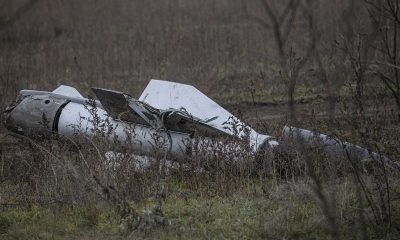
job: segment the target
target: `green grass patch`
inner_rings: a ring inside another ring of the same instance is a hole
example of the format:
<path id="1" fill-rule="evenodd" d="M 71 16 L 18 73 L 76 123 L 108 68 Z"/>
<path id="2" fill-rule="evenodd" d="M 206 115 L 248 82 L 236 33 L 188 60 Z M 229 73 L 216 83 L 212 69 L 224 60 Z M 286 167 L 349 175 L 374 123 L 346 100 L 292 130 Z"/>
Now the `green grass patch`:
<path id="1" fill-rule="evenodd" d="M 270 88 L 262 88 L 254 89 L 254 91 L 246 90 L 239 92 L 232 91 L 230 92 L 222 92 L 214 97 L 217 101 L 226 104 L 235 104 L 247 102 L 262 105 L 276 105 L 283 104 L 287 103 L 287 95 L 284 89 L 272 87 Z M 294 97 L 296 103 L 304 103 L 315 102 L 323 99 L 326 94 L 320 89 L 309 88 L 302 86 L 297 88 Z"/>
<path id="2" fill-rule="evenodd" d="M 113 209 L 106 206 L 92 204 L 94 205 L 67 207 L 51 207 L 47 208 L 35 206 L 29 208 L 9 207 L 3 208 L 0 214 L 0 239 L 67 239 L 75 235 L 79 235 L 91 232 L 107 236 L 119 234 L 119 217 Z"/>
<path id="3" fill-rule="evenodd" d="M 211 96 L 219 102 L 225 104 L 252 103 L 260 105 L 278 105 L 288 103 L 288 96 L 285 88 L 281 86 L 272 86 L 269 88 L 244 89 L 235 91 L 232 88 L 231 91 L 223 91 Z M 321 103 L 327 96 L 327 91 L 322 87 L 312 87 L 304 85 L 300 85 L 296 87 L 294 95 L 294 100 L 296 104 L 309 103 Z M 391 97 L 390 91 L 380 82 L 365 84 L 363 93 L 365 97 L 377 95 Z M 339 99 L 342 98 L 347 99 L 356 93 L 356 84 L 345 84 L 334 90 L 334 96 Z"/>
<path id="4" fill-rule="evenodd" d="M 127 232 L 115 208 L 102 204 L 93 204 L 84 206 L 44 207 L 33 206 L 29 208 L 11 207 L 3 207 L 0 212 L 0 239 L 133 239 L 280 239 L 330 239 L 327 221 L 318 199 L 307 182 L 289 183 L 271 185 L 265 192 L 255 186 L 247 191 L 242 190 L 227 196 L 215 196 L 200 195 L 195 191 L 187 188 L 178 182 L 174 182 L 171 186 L 170 192 L 162 207 L 163 217 L 166 224 L 144 232 Z M 328 200 L 336 199 L 333 209 L 338 232 L 341 238 L 346 239 L 359 236 L 359 229 L 358 208 L 363 207 L 365 216 L 370 214 L 366 202 L 360 205 L 357 199 L 354 186 L 351 182 L 345 180 L 339 183 L 329 183 L 323 187 Z M 142 216 L 156 205 L 156 199 L 149 199 L 140 203 L 136 203 L 135 207 Z M 376 238 L 383 238 L 385 230 L 368 225 L 366 230 L 369 236 Z M 392 211 L 395 217 L 399 209 L 399 201 L 392 201 Z"/>

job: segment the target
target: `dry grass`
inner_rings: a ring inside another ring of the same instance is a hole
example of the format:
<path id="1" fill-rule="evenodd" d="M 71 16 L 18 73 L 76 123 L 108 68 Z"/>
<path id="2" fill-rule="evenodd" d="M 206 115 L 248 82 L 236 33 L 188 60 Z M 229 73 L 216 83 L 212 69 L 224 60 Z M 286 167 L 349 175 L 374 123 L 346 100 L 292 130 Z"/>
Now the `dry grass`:
<path id="1" fill-rule="evenodd" d="M 282 126 L 286 124 L 290 115 L 284 107 L 288 100 L 287 89 L 283 81 L 282 66 L 282 59 L 295 63 L 304 57 L 310 42 L 315 39 L 315 49 L 298 73 L 294 95 L 298 126 L 327 133 L 358 144 L 396 160 L 400 159 L 398 140 L 400 125 L 394 98 L 379 78 L 370 71 L 391 72 L 386 67 L 365 64 L 382 58 L 378 37 L 374 40 L 375 28 L 369 24 L 368 7 L 363 1 L 316 1 L 312 9 L 302 0 L 283 51 L 292 54 L 290 58 L 278 53 L 273 32 L 246 17 L 242 1 L 221 0 L 189 1 L 172 0 L 122 1 L 60 1 L 40 0 L 10 27 L 0 30 L 0 106 L 3 110 L 13 100 L 20 89 L 52 90 L 60 84 L 72 85 L 87 95 L 91 86 L 122 90 L 137 97 L 150 78 L 166 79 L 191 84 L 240 115 L 258 130 L 280 138 Z M 397 238 L 399 234 L 399 202 L 398 173 L 389 171 L 383 164 L 362 165 L 345 156 L 338 165 L 325 155 L 318 144 L 310 147 L 298 146 L 299 153 L 295 158 L 275 151 L 271 162 L 256 162 L 251 154 L 233 152 L 208 158 L 198 157 L 187 159 L 186 165 L 161 176 L 158 170 L 159 158 L 145 171 L 137 171 L 137 161 L 130 150 L 118 148 L 118 144 L 103 140 L 101 130 L 96 139 L 52 139 L 41 142 L 4 136 L 6 130 L 1 125 L 0 132 L 0 238 L 13 239 L 30 238 L 57 239 L 80 238 L 85 239 L 174 238 L 273 238 L 297 239 L 310 238 Z M 0 1 L 0 21 L 10 18 L 24 1 Z M 258 0 L 245 1 L 249 13 L 271 23 Z M 112 166 L 104 160 L 104 153 L 112 149 L 126 154 Z M 270 1 L 275 12 L 283 12 L 286 1 Z M 306 28 L 310 13 L 315 24 L 311 32 Z M 242 164 L 237 165 L 232 159 L 240 156 Z M 271 119 L 267 113 L 277 114 Z"/>

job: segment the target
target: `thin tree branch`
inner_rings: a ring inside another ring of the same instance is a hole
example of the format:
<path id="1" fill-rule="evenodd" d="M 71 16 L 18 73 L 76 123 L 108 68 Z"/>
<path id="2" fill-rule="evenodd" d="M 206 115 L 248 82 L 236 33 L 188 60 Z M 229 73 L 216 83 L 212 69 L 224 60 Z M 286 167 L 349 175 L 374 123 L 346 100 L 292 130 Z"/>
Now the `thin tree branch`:
<path id="1" fill-rule="evenodd" d="M 288 14 L 289 14 L 291 9 L 292 9 L 293 3 L 297 2 L 295 3 L 297 4 L 300 2 L 298 1 L 293 1 L 291 0 L 286 6 L 284 10 L 280 16 L 279 18 L 279 22 L 283 23 L 285 20 Z"/>
<path id="2" fill-rule="evenodd" d="M 397 69 L 399 69 L 400 71 L 400 66 L 395 65 L 390 63 L 378 61 L 374 61 L 372 62 L 368 62 L 370 63 L 382 65 Z"/>
<path id="3" fill-rule="evenodd" d="M 30 0 L 25 3 L 25 4 L 15 11 L 13 15 L 9 18 L 6 20 L 0 20 L 0 31 L 10 27 L 16 22 L 27 12 L 36 4 L 40 1 L 38 0 Z"/>
<path id="4" fill-rule="evenodd" d="M 278 18 L 277 17 L 273 12 L 268 2 L 268 0 L 261 0 L 261 2 L 268 16 L 272 22 L 274 26 L 279 26 Z"/>
<path id="5" fill-rule="evenodd" d="M 292 1 L 290 2 L 295 4 L 293 6 L 291 3 L 291 8 L 289 20 L 286 28 L 283 34 L 283 35 L 282 39 L 284 43 L 286 42 L 293 27 L 294 23 L 294 21 L 297 11 L 300 1 L 296 0 L 298 1 Z"/>

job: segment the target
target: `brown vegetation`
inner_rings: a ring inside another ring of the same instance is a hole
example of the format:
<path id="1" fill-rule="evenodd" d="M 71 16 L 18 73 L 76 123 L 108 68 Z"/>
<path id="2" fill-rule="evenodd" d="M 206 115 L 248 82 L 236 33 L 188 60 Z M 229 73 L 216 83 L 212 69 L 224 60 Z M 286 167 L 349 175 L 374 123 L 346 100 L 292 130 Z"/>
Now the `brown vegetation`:
<path id="1" fill-rule="evenodd" d="M 59 84 L 71 85 L 88 94 L 91 86 L 121 90 L 137 96 L 151 78 L 164 79 L 192 84 L 232 110 L 238 107 L 243 117 L 259 130 L 280 138 L 282 126 L 287 123 L 321 132 L 353 142 L 396 161 L 400 158 L 399 136 L 400 132 L 400 94 L 399 55 L 400 5 L 398 0 L 343 0 L 321 1 L 295 0 L 204 0 L 200 1 L 160 0 L 109 1 L 105 0 L 68 1 L 50 0 L 0 0 L 0 106 L 3 110 L 13 100 L 20 89 L 52 90 Z M 364 161 L 345 154 L 334 159 L 323 152 L 319 144 L 287 143 L 288 150 L 271 152 L 272 161 L 261 161 L 250 153 L 233 151 L 225 155 L 191 158 L 164 174 L 158 170 L 163 154 L 144 170 L 137 168 L 140 161 L 129 149 L 120 149 L 118 142 L 107 142 L 102 137 L 105 133 L 98 129 L 95 139 L 80 137 L 73 139 L 52 138 L 39 143 L 28 139 L 18 140 L 7 135 L 3 125 L 0 129 L 0 210 L 0 237 L 17 238 L 37 237 L 52 238 L 35 232 L 21 232 L 17 229 L 39 219 L 28 215 L 38 207 L 45 209 L 35 215 L 50 222 L 45 216 L 65 216 L 62 224 L 67 226 L 76 219 L 84 219 L 84 231 L 93 224 L 98 227 L 105 222 L 97 204 L 106 204 L 114 210 L 109 225 L 119 229 L 114 236 L 129 236 L 181 238 L 245 237 L 250 238 L 395 238 L 400 235 L 398 174 L 379 159 Z M 219 224 L 215 212 L 226 217 L 221 220 L 231 224 L 229 207 L 252 214 L 246 229 L 237 232 L 231 227 L 213 228 Z M 104 157 L 108 149 L 123 153 L 111 163 Z M 68 236 L 71 232 L 60 230 L 59 236 Z M 298 149 L 297 155 L 289 154 L 292 148 Z M 220 213 L 213 204 L 226 211 Z M 65 208 L 71 208 L 71 214 L 65 213 Z M 242 158 L 241 165 L 233 160 Z M 277 115 L 271 119 L 266 113 Z M 50 231 L 39 226 L 40 231 Z"/>

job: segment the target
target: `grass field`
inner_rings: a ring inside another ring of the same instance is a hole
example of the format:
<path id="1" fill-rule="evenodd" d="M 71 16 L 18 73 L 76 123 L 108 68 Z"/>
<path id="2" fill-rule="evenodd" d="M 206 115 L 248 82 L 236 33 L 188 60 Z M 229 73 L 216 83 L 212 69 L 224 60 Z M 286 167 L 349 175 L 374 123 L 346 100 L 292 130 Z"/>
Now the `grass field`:
<path id="1" fill-rule="evenodd" d="M 400 36 L 400 8 L 397 0 L 379 1 L 335 0 L 331 1 L 279 0 L 211 0 L 193 1 L 171 0 L 87 0 L 83 1 L 27 0 L 0 0 L 0 108 L 4 109 L 15 100 L 19 90 L 28 89 L 51 91 L 61 84 L 73 86 L 85 96 L 93 96 L 90 87 L 101 87 L 123 91 L 137 98 L 150 79 L 164 79 L 193 85 L 260 132 L 272 135 L 282 142 L 282 126 L 291 125 L 328 134 L 359 145 L 397 162 L 400 158 L 400 67 Z M 138 171 L 128 158 L 120 159 L 121 164 L 110 168 L 104 160 L 104 153 L 115 148 L 128 155 L 133 155 L 130 149 L 123 149 L 95 135 L 94 140 L 78 139 L 73 144 L 57 137 L 40 141 L 11 137 L 1 123 L 0 130 L 0 239 L 400 239 L 400 203 L 399 172 L 380 162 L 365 159 L 354 161 L 348 156 L 327 157 L 321 150 L 320 145 L 300 149 L 294 158 L 275 151 L 261 164 L 253 159 L 259 157 L 241 152 L 229 154 L 243 156 L 240 166 L 227 156 L 215 156 L 211 159 L 192 156 L 185 160 L 189 168 L 176 170 L 164 176 L 157 171 L 157 164 L 144 171 Z"/>
<path id="2" fill-rule="evenodd" d="M 241 189 L 229 196 L 211 196 L 184 190 L 176 185 L 171 188 L 168 198 L 164 204 L 161 215 L 154 214 L 149 211 L 155 203 L 150 199 L 136 207 L 146 219 L 147 223 L 146 227 L 139 231 L 128 231 L 125 223 L 114 208 L 103 204 L 92 204 L 81 206 L 62 207 L 58 206 L 3 207 L 0 216 L 0 236 L 4 239 L 69 239 L 73 238 L 86 239 L 152 239 L 156 238 L 169 239 L 302 239 L 329 239 L 328 226 L 322 210 L 308 182 L 298 182 L 281 184 L 271 183 L 268 189 L 263 191 L 258 183 L 251 183 L 249 187 Z M 362 238 L 362 234 L 367 234 L 368 238 L 380 238 L 386 230 L 382 227 L 366 226 L 365 233 L 360 230 L 358 225 L 358 210 L 360 205 L 357 201 L 354 185 L 349 180 L 343 179 L 338 183 L 327 183 L 329 196 L 336 199 L 335 204 L 335 215 L 336 227 L 340 238 L 346 239 L 353 238 Z M 400 205 L 397 199 L 393 204 L 393 211 L 397 211 Z M 394 234 L 391 238 L 396 239 L 400 235 Z M 366 218 L 370 217 L 367 212 Z"/>

